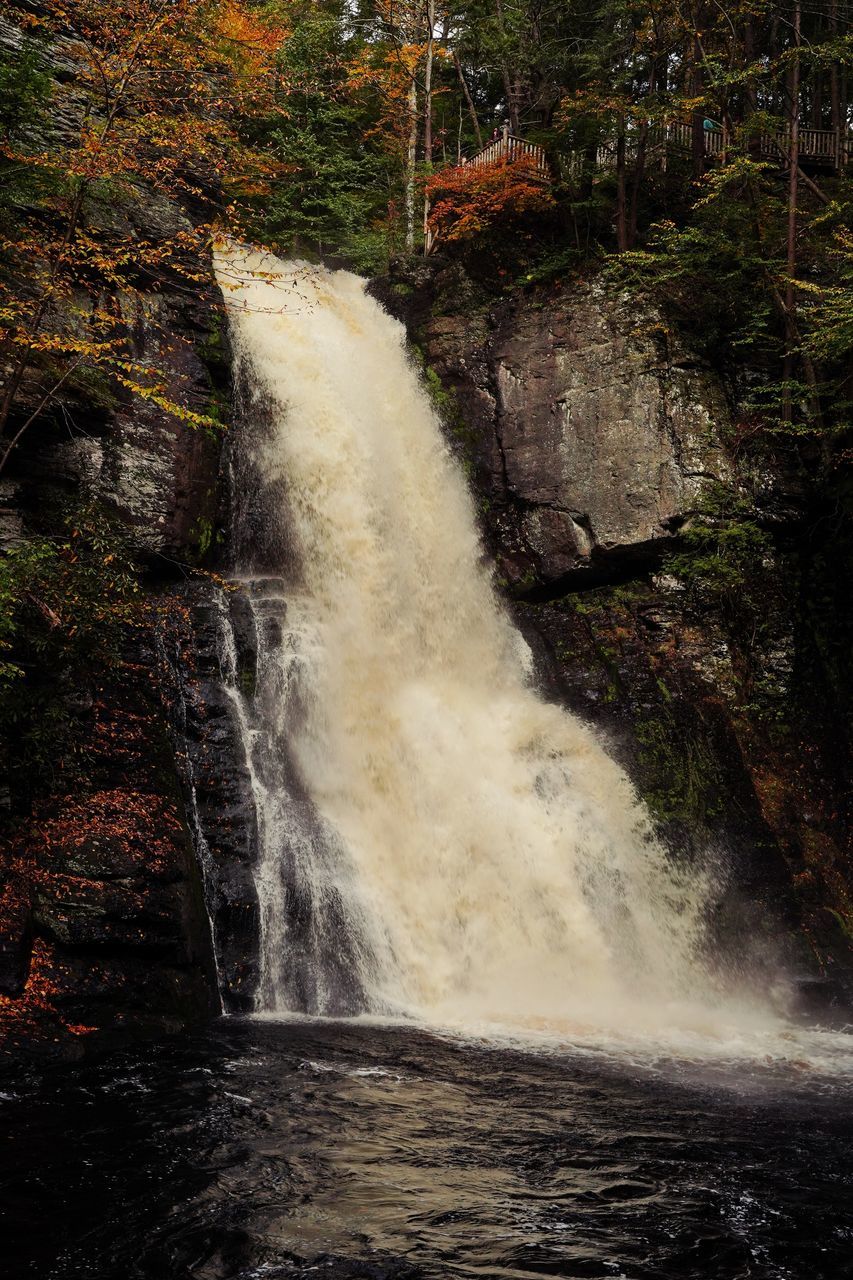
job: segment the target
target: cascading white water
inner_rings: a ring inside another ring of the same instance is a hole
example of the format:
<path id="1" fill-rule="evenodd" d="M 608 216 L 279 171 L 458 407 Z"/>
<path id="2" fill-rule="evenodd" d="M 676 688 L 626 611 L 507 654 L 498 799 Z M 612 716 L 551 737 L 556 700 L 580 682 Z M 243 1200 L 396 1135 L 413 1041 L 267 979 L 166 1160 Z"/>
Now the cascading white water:
<path id="1" fill-rule="evenodd" d="M 244 434 L 252 466 L 290 551 L 275 571 L 287 574 L 287 621 L 277 660 L 259 666 L 258 712 L 288 758 L 304 808 L 299 832 L 266 840 L 259 874 L 264 922 L 264 1000 L 269 1009 L 294 1007 L 292 989 L 274 976 L 297 960 L 353 967 L 359 1008 L 375 1013 L 402 1013 L 443 1025 L 628 1026 L 649 1030 L 670 1018 L 705 1026 L 713 984 L 698 957 L 705 884 L 700 872 L 678 873 L 660 846 L 626 776 L 582 721 L 539 697 L 531 681 L 529 653 L 495 595 L 477 533 L 472 502 L 405 345 L 403 328 L 366 294 L 362 279 L 227 247 L 216 257 L 249 416 L 264 420 L 264 429 Z M 313 929 L 297 931 L 288 922 L 296 880 Z M 301 1008 L 327 1010 L 322 981 Z M 281 662 L 298 668 L 298 704 Z M 268 804 L 288 807 L 284 780 Z M 284 844 L 299 870 L 281 873 Z"/>

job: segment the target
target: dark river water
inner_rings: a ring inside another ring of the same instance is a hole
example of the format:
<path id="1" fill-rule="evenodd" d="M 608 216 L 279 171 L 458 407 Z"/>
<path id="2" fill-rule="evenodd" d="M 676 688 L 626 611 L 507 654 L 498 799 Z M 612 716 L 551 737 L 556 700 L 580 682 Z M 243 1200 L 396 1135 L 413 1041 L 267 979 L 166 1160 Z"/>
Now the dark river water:
<path id="1" fill-rule="evenodd" d="M 282 1278 L 590 1277 L 839 1280 L 853 1275 L 853 1163 L 850 1083 L 813 1076 L 806 1068 L 640 1064 L 588 1054 L 537 1054 L 465 1044 L 402 1029 L 351 1024 L 225 1022 L 202 1037 L 0 1082 L 2 1225 L 0 1248 L 3 1280 L 86 1278 L 101 1280 L 278 1280 Z"/>

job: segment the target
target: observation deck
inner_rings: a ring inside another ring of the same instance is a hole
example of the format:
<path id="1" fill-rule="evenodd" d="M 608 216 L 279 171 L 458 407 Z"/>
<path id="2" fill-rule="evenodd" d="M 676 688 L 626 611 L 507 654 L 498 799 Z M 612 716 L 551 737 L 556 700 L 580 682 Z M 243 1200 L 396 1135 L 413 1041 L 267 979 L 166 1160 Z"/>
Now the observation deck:
<path id="1" fill-rule="evenodd" d="M 498 136 L 469 158 L 463 158 L 459 167 L 476 169 L 504 162 L 511 163 L 523 158 L 531 160 L 531 177 L 543 183 L 551 183 L 553 175 L 543 146 L 511 133 L 507 125 Z M 853 160 L 853 132 L 837 129 L 818 129 L 800 126 L 798 133 L 798 163 L 816 170 L 839 171 Z M 693 147 L 693 123 L 687 119 L 651 126 L 646 139 L 646 164 L 666 170 L 669 157 L 691 155 Z M 790 152 L 790 129 L 786 126 L 762 132 L 755 138 L 754 151 L 763 159 L 786 165 Z M 731 138 L 725 126 L 714 125 L 703 129 L 703 150 L 706 164 L 725 163 L 731 148 Z M 596 167 L 602 170 L 614 170 L 617 162 L 617 139 L 613 137 L 602 142 L 596 150 Z M 626 159 L 629 164 L 636 158 L 639 148 L 639 133 L 633 130 L 626 135 Z M 580 155 L 571 159 L 580 162 Z"/>

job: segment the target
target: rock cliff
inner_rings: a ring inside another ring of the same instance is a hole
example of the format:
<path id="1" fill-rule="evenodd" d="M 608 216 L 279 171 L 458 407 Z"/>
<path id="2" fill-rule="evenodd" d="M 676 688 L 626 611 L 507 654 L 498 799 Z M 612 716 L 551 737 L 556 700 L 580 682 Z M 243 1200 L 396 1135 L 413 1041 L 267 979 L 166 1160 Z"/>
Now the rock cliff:
<path id="1" fill-rule="evenodd" d="M 37 800 L 29 817 L 14 823 L 4 842 L 0 875 L 0 1045 L 3 1053 L 29 1049 L 66 1054 L 80 1052 L 87 1041 L 132 1034 L 176 1031 L 217 1011 L 209 928 L 199 875 L 160 699 L 152 689 L 153 656 L 144 646 L 130 650 L 119 672 L 107 680 L 93 675 L 91 705 L 81 709 L 77 731 L 79 748 L 87 754 L 87 776 L 70 790 L 60 784 Z"/>
<path id="2" fill-rule="evenodd" d="M 174 1030 L 219 1010 L 214 959 L 200 866 L 193 842 L 193 794 L 184 760 L 175 756 L 175 718 L 197 687 L 192 646 L 182 648 L 189 612 L 184 581 L 209 551 L 217 522 L 220 442 L 139 400 L 101 407 L 75 395 L 62 405 L 63 428 L 54 420 L 32 434 L 16 456 L 6 483 L 4 525 L 8 544 L 60 534 L 59 514 L 71 503 L 93 502 L 124 529 L 141 570 L 144 601 L 115 671 L 70 672 L 57 691 L 64 716 L 72 712 L 76 758 L 85 760 L 84 777 L 74 770 L 64 784 L 61 756 L 52 782 L 27 815 L 15 794 L 8 794 L 0 882 L 0 1043 L 52 1048 L 58 1039 L 68 1050 L 68 1031 L 98 1039 L 120 1028 L 124 1033 Z M 162 292 L 148 298 L 132 325 L 138 351 L 174 379 L 174 393 L 202 406 L 222 392 L 197 349 L 209 340 L 212 309 Z M 193 723 L 216 721 L 215 700 L 210 690 Z M 177 650 L 187 664 L 180 679 L 165 655 Z M 197 595 L 210 591 L 201 579 L 194 588 Z"/>
<path id="3" fill-rule="evenodd" d="M 510 584 L 521 585 L 527 579 L 543 584 L 604 580 L 627 567 L 654 564 L 667 541 L 695 506 L 704 480 L 725 478 L 731 471 L 719 437 L 729 410 L 718 379 L 699 366 L 655 312 L 636 313 L 628 299 L 608 293 L 601 281 L 592 281 L 545 305 L 540 301 L 512 308 L 491 333 L 485 323 L 472 325 L 466 313 L 432 316 L 424 333 L 430 364 L 445 386 L 455 389 L 462 418 L 476 433 L 488 499 L 501 507 L 499 554 Z"/>

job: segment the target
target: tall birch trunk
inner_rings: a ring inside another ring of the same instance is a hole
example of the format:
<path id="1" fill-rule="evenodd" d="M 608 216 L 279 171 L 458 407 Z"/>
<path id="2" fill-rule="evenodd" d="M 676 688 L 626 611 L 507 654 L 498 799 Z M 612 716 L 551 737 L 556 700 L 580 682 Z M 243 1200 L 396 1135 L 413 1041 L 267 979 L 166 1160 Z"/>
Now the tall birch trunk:
<path id="1" fill-rule="evenodd" d="M 435 0 L 428 0 L 426 13 L 427 23 L 427 39 L 425 61 L 424 90 L 424 157 L 427 176 L 431 172 L 433 157 L 433 122 L 432 118 L 433 106 L 432 84 L 436 11 Z M 423 217 L 424 252 L 428 255 L 430 248 L 429 217 L 430 206 L 428 193 L 425 189 Z"/>
<path id="2" fill-rule="evenodd" d="M 419 133 L 418 119 L 417 85 L 413 72 L 408 92 L 408 110 L 410 125 L 407 149 L 405 185 L 406 248 L 410 251 L 414 249 L 415 235 L 415 181 L 418 137 Z"/>

